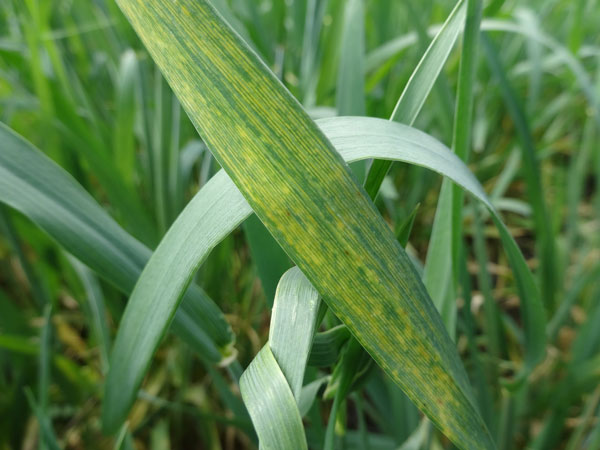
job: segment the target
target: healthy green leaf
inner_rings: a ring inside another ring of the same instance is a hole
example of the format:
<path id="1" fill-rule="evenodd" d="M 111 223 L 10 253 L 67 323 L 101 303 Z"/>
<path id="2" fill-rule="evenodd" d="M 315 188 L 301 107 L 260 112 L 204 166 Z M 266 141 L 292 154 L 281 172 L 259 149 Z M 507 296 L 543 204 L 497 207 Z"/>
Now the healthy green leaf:
<path id="1" fill-rule="evenodd" d="M 298 405 L 301 399 L 303 378 L 318 315 L 320 303 L 318 294 L 306 278 L 298 268 L 292 268 L 283 275 L 278 285 L 274 303 L 268 342 L 249 366 L 240 379 L 240 389 L 245 403 L 250 413 L 260 441 L 260 447 L 265 449 L 294 448 L 306 448 L 307 446 Z"/>
<path id="2" fill-rule="evenodd" d="M 454 9 L 430 45 L 412 74 L 389 119 L 409 125 L 413 124 L 445 63 L 463 26 L 466 8 L 464 0 L 459 0 Z M 391 165 L 391 161 L 379 161 L 375 160 L 369 170 L 365 184 L 365 188 L 371 198 L 375 198 L 383 180 Z"/>
<path id="3" fill-rule="evenodd" d="M 83 264 L 71 255 L 67 253 L 67 258 L 73 267 L 80 279 L 85 291 L 87 298 L 83 306 L 84 310 L 88 316 L 94 336 L 100 351 L 100 357 L 103 373 L 108 372 L 108 358 L 111 344 L 109 330 L 104 303 L 104 299 L 100 285 L 94 274 Z"/>
<path id="4" fill-rule="evenodd" d="M 299 401 L 305 369 L 311 347 L 319 309 L 320 302 L 319 295 L 298 268 L 293 268 L 284 274 L 278 286 L 272 314 L 269 336 L 269 345 L 297 401 Z"/>
<path id="5" fill-rule="evenodd" d="M 205 258 L 216 245 L 227 236 L 251 214 L 252 210 L 225 172 L 221 171 L 207 182 L 185 209 L 168 231 L 146 266 L 132 293 L 120 325 L 111 356 L 103 408 L 103 420 L 105 428 L 113 431 L 119 428 L 135 398 L 143 377 L 150 363 L 151 358 L 194 275 Z M 200 310 L 196 317 L 205 320 Z"/>
<path id="6" fill-rule="evenodd" d="M 260 448 L 265 450 L 290 449 L 307 449 L 307 445 L 301 417 L 293 395 L 289 385 L 270 349 L 269 345 L 265 345 L 248 367 L 240 381 L 242 396 L 252 418 L 260 441 Z"/>
<path id="7" fill-rule="evenodd" d="M 536 153 L 533 135 L 530 130 L 526 114 L 517 97 L 503 69 L 495 46 L 487 35 L 482 35 L 482 43 L 488 60 L 489 66 L 496 79 L 508 110 L 513 120 L 522 148 L 522 156 L 525 179 L 527 186 L 527 191 L 532 209 L 536 233 L 536 243 L 539 249 L 541 292 L 546 306 L 550 311 L 554 306 L 554 299 L 556 291 L 555 245 L 553 235 L 552 224 L 549 218 L 548 210 L 544 196 L 544 190 L 542 184 L 540 165 Z"/>
<path id="8" fill-rule="evenodd" d="M 570 69 L 591 106 L 597 111 L 600 111 L 600 98 L 595 91 L 593 83 L 581 62 L 566 48 L 549 35 L 536 28 L 526 27 L 511 20 L 489 19 L 484 19 L 481 23 L 481 31 L 495 31 L 520 35 L 536 41 L 552 51 L 554 55 Z M 386 42 L 369 53 L 366 59 L 366 70 L 370 71 L 382 65 L 388 60 L 418 41 L 416 33 L 410 33 Z M 441 31 L 440 25 L 429 27 L 429 35 L 435 35 Z M 600 114 L 596 114 L 594 120 L 600 125 Z M 444 25 L 448 23 L 449 18 Z"/>
<path id="9" fill-rule="evenodd" d="M 124 293 L 130 292 L 152 252 L 121 228 L 72 177 L 31 145 L 0 122 L 0 138 L 2 149 L 0 153 L 0 201 L 20 211 L 53 238 L 65 249 Z M 186 295 L 182 311 L 177 313 L 173 325 L 174 331 L 209 361 L 217 362 L 228 355 L 233 338 L 231 331 L 218 307 L 200 289 L 193 287 Z"/>

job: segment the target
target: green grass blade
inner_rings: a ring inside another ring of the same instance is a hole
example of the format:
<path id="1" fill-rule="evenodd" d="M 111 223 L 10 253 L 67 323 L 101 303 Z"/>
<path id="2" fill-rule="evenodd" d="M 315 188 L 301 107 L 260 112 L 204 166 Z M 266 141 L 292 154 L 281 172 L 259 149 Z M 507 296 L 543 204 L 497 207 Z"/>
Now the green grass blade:
<path id="1" fill-rule="evenodd" d="M 365 23 L 364 0 L 350 0 L 345 2 L 343 14 L 343 25 L 341 38 L 340 59 L 338 69 L 338 78 L 336 92 L 336 98 L 337 114 L 345 116 L 364 116 L 366 112 L 365 89 L 364 71 L 365 35 Z M 366 177 L 366 165 L 364 161 L 353 163 L 350 167 L 361 184 Z"/>
<path id="2" fill-rule="evenodd" d="M 411 213 L 397 226 L 396 232 L 396 236 L 400 244 L 405 248 L 408 242 L 414 223 L 420 204 L 416 204 Z"/>
<path id="3" fill-rule="evenodd" d="M 268 343 L 253 361 L 240 379 L 240 389 L 245 403 L 249 411 L 258 434 L 261 448 L 307 448 L 299 409 L 296 405 L 300 403 L 305 369 L 308 360 L 320 305 L 319 295 L 298 268 L 292 268 L 283 275 L 278 286 L 273 309 Z M 293 396 L 290 402 L 289 393 Z"/>
<path id="4" fill-rule="evenodd" d="M 100 352 L 100 357 L 103 373 L 108 372 L 108 360 L 111 342 L 104 303 L 104 297 L 98 280 L 92 272 L 82 263 L 70 254 L 66 254 L 67 258 L 73 267 L 79 278 L 84 288 L 88 300 L 83 305 L 88 315 L 92 331 Z"/>
<path id="5" fill-rule="evenodd" d="M 444 180 L 440 193 L 424 269 L 424 282 L 450 333 L 454 337 L 456 322 L 456 291 L 458 284 L 458 275 L 460 247 L 462 243 L 462 218 L 463 192 L 459 186 L 451 186 L 449 180 Z M 452 149 L 462 161 L 467 161 L 470 143 L 470 129 L 472 114 L 474 72 L 482 4 L 480 0 L 467 0 L 466 11 L 457 96 L 452 142 Z"/>
<path id="6" fill-rule="evenodd" d="M 52 315 L 52 305 L 48 304 L 44 307 L 43 318 L 43 324 L 40 336 L 40 345 L 38 364 L 38 391 L 39 403 L 37 407 L 42 415 L 48 415 L 49 390 L 51 381 L 51 355 L 52 351 L 51 347 L 52 343 L 52 325 L 51 321 Z"/>
<path id="7" fill-rule="evenodd" d="M 138 66 L 136 56 L 133 50 L 127 50 L 121 57 L 119 67 L 116 90 L 116 110 L 113 135 L 113 148 L 115 164 L 122 178 L 131 189 L 134 185 L 133 178 L 136 161 L 136 153 L 134 135 L 135 109 L 135 85 L 137 78 Z"/>
<path id="8" fill-rule="evenodd" d="M 430 45 L 415 69 L 394 109 L 390 119 L 408 125 L 412 125 L 422 107 L 446 61 L 463 26 L 466 8 L 464 0 L 459 0 L 454 9 Z M 365 188 L 370 197 L 375 198 L 386 174 L 391 166 L 391 161 L 375 161 L 371 164 L 365 184 Z"/>
<path id="9" fill-rule="evenodd" d="M 450 335 L 454 337 L 455 333 L 456 317 L 455 293 L 452 275 L 452 213 L 453 187 L 450 181 L 445 179 L 442 183 L 427 252 L 424 269 L 423 281 L 435 305 L 439 312 Z"/>
<path id="10" fill-rule="evenodd" d="M 0 156 L 0 201 L 20 211 L 60 244 L 64 248 L 97 273 L 124 293 L 130 292 L 152 252 L 121 228 L 74 179 L 31 145 L 4 125 L 0 123 L 0 134 L 2 145 Z M 221 359 L 220 348 L 225 354 L 233 339 L 231 331 L 218 307 L 199 289 L 193 288 L 186 295 L 187 300 L 182 304 L 185 311 L 178 312 L 173 327 L 175 331 L 204 357 L 215 362 Z"/>
<path id="11" fill-rule="evenodd" d="M 453 104 L 454 103 L 453 94 L 450 88 L 446 74 L 439 72 L 431 89 L 433 91 L 431 108 L 434 112 L 433 114 L 440 128 L 441 136 L 450 138 L 452 130 Z M 427 33 L 427 29 L 421 15 L 422 11 L 416 11 L 421 8 L 409 2 L 406 6 L 407 12 L 407 17 L 411 26 L 414 26 L 418 39 L 417 50 L 425 55 L 432 42 Z M 411 83 L 414 85 L 418 83 Z"/>
<path id="12" fill-rule="evenodd" d="M 299 401 L 305 369 L 311 348 L 320 304 L 319 295 L 298 268 L 293 268 L 284 274 L 277 288 L 276 300 L 273 307 L 269 337 L 269 345 L 297 401 Z"/>
<path id="13" fill-rule="evenodd" d="M 431 43 L 410 78 L 392 113 L 391 120 L 410 125 L 414 122 L 446 61 L 458 36 L 463 29 L 466 11 L 465 0 L 459 0 L 444 24 Z"/>
<path id="14" fill-rule="evenodd" d="M 163 235 L 170 224 L 169 217 L 169 207 L 170 203 L 169 192 L 169 184 L 170 162 L 169 154 L 170 134 L 172 127 L 172 111 L 171 107 L 172 97 L 171 91 L 162 76 L 158 68 L 155 67 L 154 74 L 153 92 L 154 96 L 154 113 L 152 125 L 151 156 L 151 161 L 153 178 L 154 196 L 154 204 L 159 232 Z"/>
<path id="15" fill-rule="evenodd" d="M 306 15 L 304 27 L 304 33 L 302 45 L 302 53 L 300 67 L 300 81 L 302 89 L 303 103 L 304 107 L 311 107 L 315 106 L 316 98 L 316 90 L 319 74 L 317 68 L 318 61 L 317 60 L 319 49 L 319 38 L 323 25 L 323 19 L 327 6 L 328 0 L 308 0 L 306 7 Z"/>
<path id="16" fill-rule="evenodd" d="M 452 145 L 453 150 L 461 160 L 468 162 L 471 144 L 471 126 L 473 114 L 473 94 L 475 82 L 475 71 L 476 67 L 482 10 L 482 0 L 467 0 L 467 7 L 459 73 L 459 79 Z M 455 280 L 458 267 L 458 261 L 462 239 L 462 216 L 463 194 L 461 189 L 453 188 L 452 203 L 452 258 L 455 275 Z"/>
<path id="17" fill-rule="evenodd" d="M 103 420 L 105 428 L 113 431 L 119 428 L 133 402 L 152 355 L 170 322 L 183 295 L 200 265 L 213 248 L 250 215 L 252 210 L 226 174 L 221 171 L 208 181 L 187 206 L 184 211 L 170 228 L 144 269 L 132 293 L 120 325 L 111 356 L 110 369 L 107 377 L 105 397 L 103 407 Z"/>
<path id="18" fill-rule="evenodd" d="M 361 116 L 365 115 L 366 109 L 365 103 L 364 63 L 365 31 L 364 26 L 365 17 L 364 8 L 364 0 L 350 0 L 345 3 L 344 14 L 344 27 L 342 31 L 342 37 L 340 53 L 340 60 L 338 70 L 338 83 L 336 91 L 336 101 L 338 114 L 345 116 L 352 115 Z"/>
<path id="19" fill-rule="evenodd" d="M 287 381 L 270 349 L 269 345 L 265 345 L 245 371 L 240 382 L 242 396 L 251 416 L 261 444 L 260 448 L 269 449 L 307 449 L 307 445 L 301 417 L 292 392 Z"/>
<path id="20" fill-rule="evenodd" d="M 517 99 L 517 97 L 510 84 L 503 69 L 496 50 L 488 36 L 482 35 L 483 44 L 490 68 L 497 80 L 507 108 L 513 120 L 522 147 L 524 168 L 527 190 L 533 212 L 539 254 L 541 286 L 541 294 L 545 304 L 550 311 L 553 307 L 557 288 L 555 284 L 556 279 L 555 252 L 552 226 L 550 222 L 541 179 L 541 172 L 535 149 L 534 140 L 529 127 L 525 112 Z"/>
<path id="21" fill-rule="evenodd" d="M 28 387 L 25 392 L 27 400 L 39 423 L 41 434 L 41 440 L 46 447 L 51 450 L 60 450 L 60 446 L 59 444 L 52 426 L 51 420 L 44 410 L 35 401 L 33 394 Z"/>
<path id="22" fill-rule="evenodd" d="M 484 228 L 479 211 L 476 207 L 474 211 L 474 251 L 478 265 L 478 273 L 477 277 L 479 288 L 483 297 L 483 307 L 486 326 L 487 345 L 488 353 L 493 357 L 500 358 L 503 353 L 501 322 L 500 312 L 493 296 L 491 275 L 488 271 L 488 263 L 489 261 L 485 244 Z"/>

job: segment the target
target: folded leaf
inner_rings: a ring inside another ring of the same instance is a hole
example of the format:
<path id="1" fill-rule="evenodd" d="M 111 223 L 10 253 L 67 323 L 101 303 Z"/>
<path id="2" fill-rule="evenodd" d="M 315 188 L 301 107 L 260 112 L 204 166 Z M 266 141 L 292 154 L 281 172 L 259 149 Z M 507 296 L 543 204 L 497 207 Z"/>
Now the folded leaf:
<path id="1" fill-rule="evenodd" d="M 258 434 L 261 448 L 265 449 L 294 448 L 307 448 L 299 407 L 305 368 L 309 355 L 319 310 L 320 301 L 318 294 L 298 268 L 292 268 L 283 275 L 278 285 L 274 303 L 268 342 L 251 363 L 240 379 L 240 390 Z"/>

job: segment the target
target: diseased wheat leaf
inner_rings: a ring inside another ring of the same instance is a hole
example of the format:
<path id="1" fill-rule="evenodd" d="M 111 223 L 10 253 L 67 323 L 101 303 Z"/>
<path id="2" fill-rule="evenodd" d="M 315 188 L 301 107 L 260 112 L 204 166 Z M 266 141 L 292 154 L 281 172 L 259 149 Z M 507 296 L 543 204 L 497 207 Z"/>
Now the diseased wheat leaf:
<path id="1" fill-rule="evenodd" d="M 176 2 L 124 0 L 118 3 L 169 83 L 208 147 L 270 232 L 310 281 L 333 311 L 386 372 L 450 439 L 463 448 L 493 448 L 494 444 L 474 404 L 469 383 L 455 348 L 408 257 L 361 187 L 357 183 L 339 155 L 304 111 L 270 71 L 216 13 L 208 2 L 187 0 Z M 106 430 L 115 430 L 123 419 L 151 356 L 137 359 L 132 375 L 122 358 L 132 346 L 126 337 L 138 334 L 122 325 L 116 339 L 108 378 L 103 422 Z M 151 314 L 163 323 L 174 313 L 177 297 L 161 317 Z M 123 322 L 128 324 L 139 301 L 133 297 Z M 158 327 L 160 334 L 148 342 L 148 347 L 159 341 L 163 327 Z M 115 393 L 119 386 L 126 393 L 120 397 Z M 118 386 L 121 373 L 124 383 Z"/>
<path id="2" fill-rule="evenodd" d="M 437 424 L 450 437 L 466 448 L 493 447 L 470 398 L 469 388 L 449 340 L 408 259 L 331 148 L 289 96 L 255 58 L 219 20 L 205 3 L 185 4 L 184 11 L 167 5 L 149 7 L 132 2 L 122 2 L 122 7 L 153 54 L 190 116 L 201 129 L 201 133 L 214 155 L 237 183 L 263 222 L 332 308 L 384 369 Z M 107 429 L 115 428 L 124 417 L 143 376 L 143 370 L 128 377 L 128 386 L 121 385 L 109 374 L 104 418 Z M 174 265 L 179 259 L 170 254 L 169 246 L 160 245 L 156 253 L 156 263 L 151 262 L 146 269 L 152 275 L 141 279 L 138 288 L 143 289 L 146 282 L 155 280 L 166 268 L 161 258 Z M 194 234 L 182 234 L 181 230 L 193 230 L 198 220 L 185 224 L 180 217 L 165 239 L 186 243 L 189 237 L 206 235 L 197 227 Z M 122 348 L 134 349 L 141 339 L 121 327 L 112 361 L 126 361 L 120 355 Z M 172 302 L 159 319 L 167 323 L 180 295 L 177 291 L 174 296 L 151 300 L 144 296 L 146 308 L 157 308 L 159 302 Z M 192 39 L 184 46 L 174 45 L 173 52 L 152 43 L 170 42 L 173 35 Z M 134 292 L 127 315 L 138 315 L 143 301 Z M 196 267 L 188 259 L 177 276 L 184 281 Z M 225 111 L 225 102 L 240 99 L 229 115 L 212 115 L 213 110 Z M 243 208 L 232 184 L 224 187 L 233 193 L 234 213 Z M 158 342 L 163 326 L 145 328 L 157 336 L 149 341 Z M 202 30 L 192 38 L 184 32 L 193 24 Z M 440 405 L 437 399 L 448 396 L 458 403 Z M 212 194 L 201 200 L 202 192 L 191 202 L 197 204 L 211 200 Z M 146 368 L 152 353 L 136 366 L 137 370 Z M 262 108 L 277 112 L 262 121 Z M 165 18 L 177 17 L 182 23 L 170 26 Z M 418 360 L 424 355 L 432 358 L 425 367 Z M 243 219 L 242 214 L 234 214 L 234 226 Z M 419 337 L 407 332 L 417 324 Z M 451 417 L 446 414 L 454 408 L 462 412 Z M 227 208 L 219 204 L 210 215 Z M 362 304 L 350 303 L 353 298 L 363 298 Z M 399 344 L 410 352 L 396 353 Z M 420 358 L 411 352 L 421 347 Z M 165 278 L 165 284 L 175 283 L 172 278 Z M 117 397 L 117 388 L 127 393 Z M 194 260 L 198 265 L 205 254 Z M 193 54 L 187 45 L 195 44 Z M 439 372 L 431 368 L 446 366 Z M 326 257 L 331 251 L 338 257 Z M 339 258 L 340 251 L 349 258 Z M 292 150 L 301 145 L 303 151 Z M 128 370 L 124 362 L 120 370 Z M 404 278 L 395 278 L 401 272 Z"/>

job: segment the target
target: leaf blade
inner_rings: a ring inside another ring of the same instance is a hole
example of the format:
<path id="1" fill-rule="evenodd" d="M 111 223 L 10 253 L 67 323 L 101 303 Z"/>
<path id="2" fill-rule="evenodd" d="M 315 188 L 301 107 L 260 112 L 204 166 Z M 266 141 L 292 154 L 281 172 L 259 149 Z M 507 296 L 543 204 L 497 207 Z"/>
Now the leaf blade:
<path id="1" fill-rule="evenodd" d="M 64 248 L 122 292 L 129 293 L 151 254 L 150 250 L 121 228 L 72 177 L 8 127 L 0 122 L 0 134 L 2 145 L 0 156 L 0 201 L 20 211 L 55 240 Z M 222 358 L 219 347 L 225 348 L 231 345 L 233 339 L 231 331 L 222 314 L 208 296 L 200 289 L 194 287 L 184 296 L 188 299 L 182 304 L 185 310 L 177 313 L 173 329 L 189 344 L 200 350 L 202 355 L 209 360 L 217 362 Z"/>

